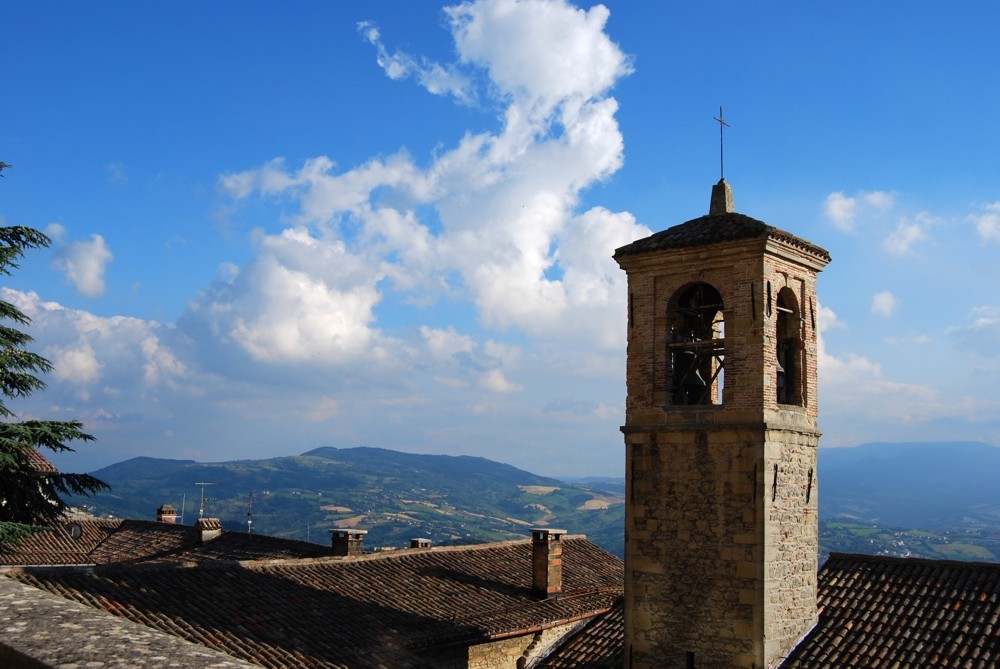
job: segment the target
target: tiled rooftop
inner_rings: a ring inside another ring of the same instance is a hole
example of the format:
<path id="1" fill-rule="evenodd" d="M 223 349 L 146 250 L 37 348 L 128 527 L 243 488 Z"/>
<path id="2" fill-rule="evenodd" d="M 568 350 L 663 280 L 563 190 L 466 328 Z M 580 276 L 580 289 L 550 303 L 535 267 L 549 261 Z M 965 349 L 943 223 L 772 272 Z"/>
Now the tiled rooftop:
<path id="1" fill-rule="evenodd" d="M 537 669 L 620 669 L 623 665 L 624 627 L 623 610 L 623 598 L 619 597 L 609 612 L 592 620 L 539 664 Z"/>
<path id="2" fill-rule="evenodd" d="M 45 474 L 58 473 L 58 469 L 43 455 L 37 449 L 31 448 L 27 448 L 22 451 L 23 457 L 27 465 L 36 472 Z"/>
<path id="3" fill-rule="evenodd" d="M 1000 564 L 989 564 L 833 553 L 818 574 L 819 623 L 781 665 L 782 669 L 836 669 L 852 667 L 875 669 L 882 667 L 991 668 L 1000 666 Z M 538 669 L 567 669 L 571 667 L 594 669 L 621 667 L 624 626 L 620 602 L 609 614 L 594 620 L 548 658 Z"/>
<path id="4" fill-rule="evenodd" d="M 613 255 L 617 258 L 654 252 L 669 249 L 677 249 L 695 247 L 726 242 L 756 239 L 777 239 L 793 245 L 828 261 L 830 257 L 826 250 L 796 236 L 746 215 L 732 212 L 706 215 L 666 229 L 617 249 Z"/>
<path id="5" fill-rule="evenodd" d="M 1000 564 L 988 564 L 833 553 L 819 572 L 819 623 L 781 667 L 789 669 L 818 669 L 852 667 L 952 667 L 983 668 L 1000 666 Z"/>
<path id="6" fill-rule="evenodd" d="M 425 655 L 430 649 L 485 641 L 583 619 L 609 610 L 622 594 L 622 561 L 582 538 L 566 538 L 563 551 L 563 596 L 542 600 L 532 596 L 531 544 L 528 540 L 462 547 L 407 550 L 350 558 L 326 558 L 233 563 L 208 561 L 190 567 L 175 563 L 74 568 L 40 568 L 13 570 L 8 574 L 21 581 L 268 667 L 410 667 L 433 666 Z"/>
<path id="7" fill-rule="evenodd" d="M 199 545 L 197 530 L 191 526 L 141 520 L 78 519 L 59 524 L 48 530 L 31 535 L 13 546 L 0 546 L 0 565 L 81 565 L 164 560 L 198 561 L 209 560 L 244 560 L 323 556 L 331 554 L 330 548 L 316 544 L 242 532 L 227 532 L 203 545 Z M 74 524 L 80 531 L 79 538 L 74 539 L 71 533 Z"/>

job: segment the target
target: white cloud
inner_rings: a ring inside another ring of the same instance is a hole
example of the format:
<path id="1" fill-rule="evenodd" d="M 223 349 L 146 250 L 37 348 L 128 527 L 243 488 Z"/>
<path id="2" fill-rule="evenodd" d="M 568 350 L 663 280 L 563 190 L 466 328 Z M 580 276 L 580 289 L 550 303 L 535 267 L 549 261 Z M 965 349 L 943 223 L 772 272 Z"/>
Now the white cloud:
<path id="1" fill-rule="evenodd" d="M 993 242 L 1000 242 L 1000 201 L 983 205 L 981 212 L 970 216 L 970 219 L 975 223 L 977 232 L 984 243 Z"/>
<path id="2" fill-rule="evenodd" d="M 58 223 L 50 223 L 45 228 L 44 233 L 54 242 L 60 242 L 66 233 L 65 227 Z"/>
<path id="3" fill-rule="evenodd" d="M 898 300 L 890 291 L 884 291 L 875 294 L 872 298 L 871 309 L 871 313 L 878 316 L 887 317 L 891 316 L 895 311 L 898 306 Z"/>
<path id="4" fill-rule="evenodd" d="M 577 105 L 582 101 L 599 97 L 621 77 L 631 72 L 630 61 L 603 31 L 610 12 L 602 5 L 596 5 L 589 10 L 582 10 L 561 1 L 529 0 L 498 0 L 493 2 L 464 3 L 447 9 L 461 60 L 485 68 L 501 96 L 512 98 L 516 102 L 510 109 L 527 114 L 529 119 L 548 115 L 558 104 Z"/>
<path id="5" fill-rule="evenodd" d="M 456 453 L 492 440 L 513 457 L 512 441 L 526 464 L 567 427 L 537 410 L 550 398 L 552 383 L 589 385 L 583 411 L 565 414 L 574 426 L 596 426 L 577 438 L 583 451 L 599 453 L 616 433 L 603 434 L 598 426 L 622 412 L 626 278 L 611 258 L 614 248 L 651 233 L 629 214 L 581 205 L 582 192 L 614 174 L 624 163 L 624 143 L 611 90 L 632 69 L 629 60 L 602 30 L 609 15 L 601 5 L 583 12 L 563 2 L 498 2 L 465 3 L 447 14 L 457 47 L 454 63 L 438 63 L 386 47 L 375 26 L 359 26 L 388 76 L 412 79 L 431 92 L 465 103 L 488 95 L 497 124 L 415 158 L 404 150 L 343 167 L 322 154 L 293 165 L 279 158 L 218 176 L 221 215 L 245 212 L 254 225 L 252 259 L 220 265 L 218 278 L 192 301 L 175 326 L 137 319 L 98 317 L 18 294 L 39 332 L 38 343 L 48 351 L 77 351 L 73 375 L 87 383 L 90 399 L 81 405 L 80 384 L 56 377 L 45 395 L 56 407 L 82 407 L 80 415 L 105 438 L 130 442 L 129 455 L 148 454 L 210 453 L 216 458 L 305 450 L 309 445 L 373 443 L 385 447 Z M 100 267 L 97 244 L 91 243 L 91 268 Z M 75 276 L 86 276 L 74 259 Z"/>
<path id="6" fill-rule="evenodd" d="M 442 360 L 451 358 L 458 353 L 472 353 L 475 345 L 471 337 L 457 333 L 452 326 L 445 330 L 437 329 L 426 326 L 422 326 L 418 329 L 426 344 L 427 349 L 435 359 Z"/>
<path id="7" fill-rule="evenodd" d="M 895 205 L 895 194 L 884 191 L 861 191 L 851 197 L 839 191 L 828 194 L 824 204 L 824 213 L 833 223 L 836 228 L 845 232 L 853 232 L 859 216 L 878 216 L 890 210 Z"/>
<path id="8" fill-rule="evenodd" d="M 190 317 L 203 321 L 222 342 L 233 341 L 255 360 L 268 363 L 291 362 L 333 363 L 378 355 L 383 342 L 378 332 L 369 326 L 374 319 L 373 310 L 380 298 L 377 284 L 382 275 L 364 259 L 349 252 L 342 242 L 313 236 L 303 228 L 292 228 L 273 236 L 265 236 L 260 243 L 258 256 L 229 281 L 218 281 L 191 308 Z"/>
<path id="9" fill-rule="evenodd" d="M 59 348 L 47 353 L 53 366 L 53 374 L 57 379 L 83 385 L 90 383 L 97 379 L 102 366 L 98 361 L 92 347 L 86 342 L 75 346 Z"/>
<path id="10" fill-rule="evenodd" d="M 386 288 L 407 293 L 407 300 L 425 305 L 443 296 L 472 302 L 483 326 L 500 331 L 514 328 L 541 338 L 587 337 L 606 346 L 619 346 L 624 335 L 616 324 L 624 307 L 624 277 L 609 256 L 613 248 L 650 233 L 630 216 L 596 208 L 582 214 L 575 213 L 581 190 L 615 172 L 623 163 L 623 139 L 615 118 L 618 103 L 604 94 L 631 69 L 629 60 L 602 30 L 609 14 L 601 5 L 584 12 L 563 2 L 495 2 L 465 3 L 447 10 L 460 60 L 454 66 L 488 78 L 488 86 L 505 107 L 501 131 L 466 136 L 453 148 L 440 150 L 423 170 L 404 152 L 339 172 L 332 160 L 321 156 L 291 170 L 278 158 L 257 169 L 221 176 L 219 187 L 236 201 L 248 202 L 253 193 L 298 202 L 296 220 L 340 241 L 342 254 L 360 258 L 379 271 L 352 292 L 357 308 L 344 313 L 345 323 L 352 318 L 359 336 L 368 330 L 378 296 L 373 287 L 383 277 Z M 275 322 L 261 314 L 230 333 L 262 359 L 302 333 L 276 332 Z M 358 30 L 375 46 L 382 66 L 396 79 L 426 69 L 426 64 L 400 53 L 390 55 L 376 26 L 363 22 Z"/>
<path id="11" fill-rule="evenodd" d="M 973 309 L 970 313 L 972 320 L 970 325 L 951 327 L 946 330 L 946 334 L 961 348 L 974 352 L 977 359 L 981 361 L 992 360 L 1000 360 L 1000 307 L 990 306 L 981 306 Z"/>
<path id="12" fill-rule="evenodd" d="M 497 393 L 505 393 L 516 392 L 524 389 L 521 385 L 510 382 L 499 369 L 492 369 L 482 375 L 480 379 L 479 386 L 483 389 Z"/>
<path id="13" fill-rule="evenodd" d="M 390 53 L 381 40 L 381 34 L 377 26 L 368 20 L 357 23 L 357 29 L 364 39 L 376 47 L 377 53 L 376 61 L 392 80 L 402 80 L 412 76 L 429 92 L 436 95 L 451 95 L 462 104 L 472 104 L 475 100 L 475 94 L 471 81 L 454 66 L 440 64 L 424 58 L 417 58 L 399 50 Z"/>
<path id="14" fill-rule="evenodd" d="M 89 241 L 74 241 L 56 250 L 53 262 L 79 293 L 89 297 L 97 297 L 105 292 L 105 283 L 104 276 L 106 267 L 114 258 L 102 235 L 94 234 Z M 49 228 L 61 236 L 64 231 L 60 228 Z"/>

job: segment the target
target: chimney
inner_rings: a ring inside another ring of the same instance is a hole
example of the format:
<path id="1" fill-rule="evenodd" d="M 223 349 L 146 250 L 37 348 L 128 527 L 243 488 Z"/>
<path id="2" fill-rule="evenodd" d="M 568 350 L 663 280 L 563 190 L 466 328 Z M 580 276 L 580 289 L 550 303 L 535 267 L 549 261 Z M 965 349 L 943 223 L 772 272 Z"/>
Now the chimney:
<path id="1" fill-rule="evenodd" d="M 532 528 L 532 566 L 533 570 L 532 584 L 533 594 L 541 598 L 557 597 L 562 591 L 562 558 L 563 538 L 567 531 L 561 529 L 541 528 Z"/>
<path id="2" fill-rule="evenodd" d="M 177 509 L 168 503 L 165 503 L 156 510 L 156 521 L 171 524 L 176 524 L 177 518 Z"/>
<path id="3" fill-rule="evenodd" d="M 197 534 L 197 540 L 198 544 L 204 544 L 220 536 L 222 532 L 221 521 L 217 518 L 199 518 L 196 523 L 195 527 Z"/>
<path id="4" fill-rule="evenodd" d="M 346 557 L 362 555 L 364 546 L 364 536 L 368 531 L 350 528 L 336 528 L 331 531 L 331 544 L 334 556 L 339 556 Z"/>
<path id="5" fill-rule="evenodd" d="M 430 548 L 432 543 L 431 539 L 425 538 L 410 538 L 410 549 L 425 548 Z"/>

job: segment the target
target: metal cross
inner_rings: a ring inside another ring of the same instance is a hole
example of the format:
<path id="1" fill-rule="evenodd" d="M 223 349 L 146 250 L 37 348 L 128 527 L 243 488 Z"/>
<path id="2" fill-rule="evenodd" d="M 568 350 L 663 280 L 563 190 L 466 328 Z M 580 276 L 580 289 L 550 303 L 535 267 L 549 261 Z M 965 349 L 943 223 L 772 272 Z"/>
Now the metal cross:
<path id="1" fill-rule="evenodd" d="M 722 106 L 720 104 L 720 112 L 718 117 L 713 117 L 720 125 L 720 178 L 724 179 L 724 155 L 723 150 L 724 146 L 723 137 L 723 133 L 724 127 L 732 127 L 724 119 Z"/>

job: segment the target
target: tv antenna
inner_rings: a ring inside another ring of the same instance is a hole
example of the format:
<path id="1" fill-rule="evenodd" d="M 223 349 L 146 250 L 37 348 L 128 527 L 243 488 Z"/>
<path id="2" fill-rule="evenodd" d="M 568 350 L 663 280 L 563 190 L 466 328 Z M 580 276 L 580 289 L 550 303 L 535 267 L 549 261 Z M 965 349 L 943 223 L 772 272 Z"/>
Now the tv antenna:
<path id="1" fill-rule="evenodd" d="M 254 496 L 254 491 L 251 491 L 249 495 L 249 500 L 247 516 L 247 522 L 248 534 L 252 534 L 252 524 Z"/>
<path id="2" fill-rule="evenodd" d="M 720 131 L 720 178 L 724 180 L 724 150 L 723 131 L 725 127 L 731 127 L 729 123 L 724 120 L 723 109 L 720 104 L 720 109 L 719 116 L 714 118 L 715 121 L 719 123 Z"/>
<path id="3" fill-rule="evenodd" d="M 205 505 L 205 487 L 212 485 L 215 483 L 205 482 L 196 482 L 195 485 L 201 487 L 201 495 L 199 511 L 198 518 L 200 519 L 204 517 Z"/>

